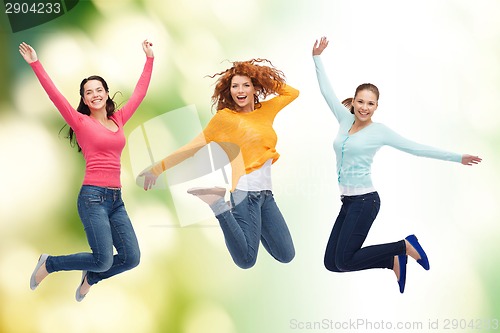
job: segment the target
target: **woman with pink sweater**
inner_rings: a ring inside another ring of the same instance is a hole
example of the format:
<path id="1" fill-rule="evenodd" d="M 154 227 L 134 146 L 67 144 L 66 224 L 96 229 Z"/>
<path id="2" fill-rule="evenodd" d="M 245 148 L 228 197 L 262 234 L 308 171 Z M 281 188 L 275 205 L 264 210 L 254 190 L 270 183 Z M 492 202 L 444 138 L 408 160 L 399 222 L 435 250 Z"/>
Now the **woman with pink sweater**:
<path id="1" fill-rule="evenodd" d="M 126 142 L 123 127 L 136 111 L 146 94 L 150 81 L 153 66 L 154 56 L 151 43 L 146 40 L 141 44 L 146 56 L 146 62 L 141 76 L 129 101 L 120 109 L 116 111 L 116 105 L 109 95 L 109 89 L 105 80 L 99 76 L 91 76 L 83 80 L 80 85 L 80 104 L 75 110 L 55 86 L 38 59 L 36 52 L 30 45 L 23 43 L 19 46 L 20 53 L 33 70 L 43 88 L 70 128 L 69 138 L 78 145 L 78 150 L 82 152 L 86 165 L 84 180 L 77 201 L 78 211 L 91 249 L 91 253 L 81 253 L 59 256 L 42 254 L 31 276 L 30 287 L 34 291 L 44 278 L 51 273 L 59 271 L 82 270 L 82 278 L 76 291 L 76 300 L 80 302 L 87 294 L 91 286 L 102 280 L 136 267 L 140 260 L 140 250 L 134 230 L 122 200 L 120 176 L 120 157 Z M 113 246 L 118 254 L 113 255 Z"/>

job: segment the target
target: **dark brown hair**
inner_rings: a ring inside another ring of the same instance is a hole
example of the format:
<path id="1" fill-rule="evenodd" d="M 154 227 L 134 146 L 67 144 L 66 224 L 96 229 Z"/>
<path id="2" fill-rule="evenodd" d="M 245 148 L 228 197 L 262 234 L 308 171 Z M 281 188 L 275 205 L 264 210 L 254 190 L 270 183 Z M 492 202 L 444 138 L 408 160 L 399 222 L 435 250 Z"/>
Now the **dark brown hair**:
<path id="1" fill-rule="evenodd" d="M 360 85 L 356 88 L 356 90 L 354 96 L 354 98 L 348 98 L 342 101 L 342 103 L 346 108 L 350 110 L 350 112 L 354 114 L 354 108 L 352 105 L 353 99 L 356 98 L 357 94 L 361 91 L 366 90 L 373 92 L 376 96 L 377 102 L 380 96 L 378 88 L 374 85 L 370 83 L 365 83 Z"/>
<path id="2" fill-rule="evenodd" d="M 81 113 L 85 115 L 90 116 L 90 110 L 88 106 L 83 102 L 84 96 L 84 86 L 87 82 L 92 80 L 96 80 L 101 82 L 105 90 L 109 95 L 109 88 L 106 82 L 101 76 L 94 75 L 87 78 L 83 79 L 80 85 L 80 91 L 79 91 L 81 98 L 78 106 L 76 110 Z M 113 99 L 108 95 L 108 99 L 106 101 L 106 109 L 108 119 L 116 110 L 117 106 Z M 78 151 L 81 152 L 81 148 L 78 143 L 75 134 L 74 136 L 74 131 L 70 126 L 67 137 L 69 139 L 72 146 L 76 145 L 78 147 Z"/>

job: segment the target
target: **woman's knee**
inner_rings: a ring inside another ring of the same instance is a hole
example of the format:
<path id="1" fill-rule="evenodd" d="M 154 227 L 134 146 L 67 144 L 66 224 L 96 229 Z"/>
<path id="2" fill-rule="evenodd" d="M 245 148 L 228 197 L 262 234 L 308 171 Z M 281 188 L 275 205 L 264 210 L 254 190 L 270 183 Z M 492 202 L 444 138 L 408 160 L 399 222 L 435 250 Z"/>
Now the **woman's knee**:
<path id="1" fill-rule="evenodd" d="M 344 255 L 342 255 L 342 252 L 337 252 L 337 254 L 335 257 L 335 266 L 337 266 L 338 271 L 341 272 L 349 272 L 350 270 L 348 261 L 344 258 Z"/>
<path id="2" fill-rule="evenodd" d="M 328 257 L 325 256 L 324 260 L 324 264 L 327 270 L 334 272 L 347 272 L 351 270 L 349 266 L 347 261 L 345 260 L 344 256 L 337 252 L 336 254 Z"/>
<path id="3" fill-rule="evenodd" d="M 256 258 L 249 259 L 247 260 L 235 258 L 233 258 L 234 263 L 239 267 L 243 269 L 248 269 L 252 267 L 256 264 Z"/>
<path id="4" fill-rule="evenodd" d="M 337 268 L 339 273 L 340 272 L 347 272 L 352 271 L 352 266 L 351 266 L 349 261 L 344 259 L 342 256 L 337 256 L 335 260 L 335 265 Z"/>
<path id="5" fill-rule="evenodd" d="M 343 271 L 339 269 L 334 260 L 330 260 L 326 258 L 325 257 L 324 264 L 325 268 L 329 271 L 336 272 L 341 272 Z"/>
<path id="6" fill-rule="evenodd" d="M 140 256 L 141 258 L 140 251 L 137 250 L 127 255 L 125 259 L 124 260 L 124 264 L 129 270 L 138 266 L 140 262 Z"/>
<path id="7" fill-rule="evenodd" d="M 284 263 L 288 263 L 292 261 L 294 259 L 295 255 L 295 250 L 293 249 L 290 251 L 289 251 L 282 256 L 278 258 L 276 258 L 279 262 Z"/>
<path id="8" fill-rule="evenodd" d="M 95 262 L 95 266 L 92 270 L 92 271 L 97 273 L 109 271 L 108 270 L 112 267 L 113 263 L 113 254 L 112 252 L 108 254 L 106 254 L 94 255 Z"/>

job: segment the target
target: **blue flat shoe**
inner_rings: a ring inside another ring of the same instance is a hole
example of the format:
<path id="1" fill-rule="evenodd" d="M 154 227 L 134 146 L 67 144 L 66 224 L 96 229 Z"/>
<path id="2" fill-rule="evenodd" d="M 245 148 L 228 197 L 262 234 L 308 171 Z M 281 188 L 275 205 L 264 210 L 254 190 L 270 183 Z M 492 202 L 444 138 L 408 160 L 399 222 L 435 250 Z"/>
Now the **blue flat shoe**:
<path id="1" fill-rule="evenodd" d="M 398 255 L 399 267 L 399 278 L 398 282 L 400 293 L 404 293 L 405 286 L 406 282 L 406 273 L 407 259 L 407 255 Z"/>
<path id="2" fill-rule="evenodd" d="M 48 254 L 42 254 L 39 258 L 39 259 L 35 268 L 30 278 L 30 288 L 31 290 L 35 290 L 38 286 L 40 284 L 36 282 L 36 274 L 40 268 L 46 261 L 49 256 Z"/>
<path id="3" fill-rule="evenodd" d="M 416 236 L 414 235 L 409 235 L 409 236 L 405 238 L 415 249 L 421 258 L 417 260 L 417 263 L 421 265 L 425 270 L 429 270 L 430 268 L 429 261 L 427 256 L 421 245 L 420 245 Z"/>

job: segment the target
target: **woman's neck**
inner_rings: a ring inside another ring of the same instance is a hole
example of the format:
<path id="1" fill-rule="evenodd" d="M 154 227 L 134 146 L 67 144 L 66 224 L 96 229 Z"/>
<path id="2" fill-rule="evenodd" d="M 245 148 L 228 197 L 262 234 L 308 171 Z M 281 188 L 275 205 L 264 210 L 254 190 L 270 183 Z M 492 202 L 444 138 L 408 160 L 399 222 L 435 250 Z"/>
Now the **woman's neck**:
<path id="1" fill-rule="evenodd" d="M 105 121 L 108 119 L 106 110 L 105 109 L 101 109 L 99 110 L 90 110 L 90 116 L 95 119 L 101 121 Z"/>
<path id="2" fill-rule="evenodd" d="M 361 121 L 357 119 L 355 119 L 355 120 L 351 127 L 349 131 L 349 134 L 353 134 L 363 129 L 373 123 L 371 119 L 365 121 Z"/>
<path id="3" fill-rule="evenodd" d="M 372 120 L 370 119 L 364 121 L 358 120 L 360 119 L 355 119 L 354 124 L 353 122 L 352 128 L 361 129 L 371 124 L 372 122 Z"/>
<path id="4" fill-rule="evenodd" d="M 249 113 L 254 111 L 255 110 L 254 105 L 248 105 L 242 108 L 237 106 L 235 111 L 236 111 L 240 113 Z"/>

